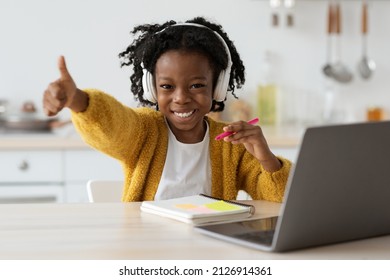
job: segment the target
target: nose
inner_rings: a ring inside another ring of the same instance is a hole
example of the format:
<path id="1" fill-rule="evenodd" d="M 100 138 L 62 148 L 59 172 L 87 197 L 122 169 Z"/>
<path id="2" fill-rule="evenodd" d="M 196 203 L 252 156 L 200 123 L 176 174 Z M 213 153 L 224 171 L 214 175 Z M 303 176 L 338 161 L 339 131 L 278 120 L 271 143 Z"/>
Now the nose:
<path id="1" fill-rule="evenodd" d="M 177 87 L 174 93 L 173 101 L 177 103 L 182 104 L 189 102 L 191 100 L 190 95 L 190 94 L 186 88 L 178 87 Z"/>

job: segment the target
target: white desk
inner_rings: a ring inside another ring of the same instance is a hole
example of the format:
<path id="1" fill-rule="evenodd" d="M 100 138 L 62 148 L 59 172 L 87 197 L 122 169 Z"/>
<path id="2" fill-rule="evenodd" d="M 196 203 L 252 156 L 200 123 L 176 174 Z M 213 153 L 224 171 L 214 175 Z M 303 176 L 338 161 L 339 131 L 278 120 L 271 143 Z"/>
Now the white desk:
<path id="1" fill-rule="evenodd" d="M 390 236 L 381 237 L 284 253 L 268 253 L 247 248 L 211 238 L 194 231 L 190 225 L 150 214 L 140 212 L 138 203 L 87 203 L 83 204 L 28 204 L 0 205 L 0 259 L 64 259 L 68 260 L 75 259 L 186 259 L 200 260 L 205 259 L 390 259 Z M 253 201 L 259 218 L 278 214 L 279 204 L 260 201 Z"/>

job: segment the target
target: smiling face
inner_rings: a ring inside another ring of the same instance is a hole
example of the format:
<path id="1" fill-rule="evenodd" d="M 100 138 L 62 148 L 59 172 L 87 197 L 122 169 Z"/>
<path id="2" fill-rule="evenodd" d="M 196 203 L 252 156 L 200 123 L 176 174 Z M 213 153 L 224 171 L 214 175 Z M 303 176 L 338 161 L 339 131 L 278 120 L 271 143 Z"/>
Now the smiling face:
<path id="1" fill-rule="evenodd" d="M 170 50 L 161 55 L 156 64 L 155 73 L 155 77 L 157 97 L 157 101 L 159 109 L 165 116 L 171 129 L 179 142 L 186 143 L 196 143 L 202 141 L 206 130 L 204 121 L 204 117 L 210 110 L 212 104 L 213 82 L 213 70 L 207 57 L 197 52 L 193 52 L 180 50 Z"/>

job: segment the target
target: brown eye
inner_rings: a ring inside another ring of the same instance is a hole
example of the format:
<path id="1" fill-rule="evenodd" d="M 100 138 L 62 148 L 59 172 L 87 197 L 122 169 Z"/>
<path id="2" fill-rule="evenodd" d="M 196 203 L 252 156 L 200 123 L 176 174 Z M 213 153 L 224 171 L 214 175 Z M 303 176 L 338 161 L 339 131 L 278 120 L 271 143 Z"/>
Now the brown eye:
<path id="1" fill-rule="evenodd" d="M 161 87 L 160 88 L 167 90 L 171 89 L 174 87 L 168 84 L 163 84 L 159 86 Z"/>
<path id="2" fill-rule="evenodd" d="M 204 84 L 194 84 L 190 87 L 192 88 L 196 88 L 195 89 L 206 87 L 205 86 Z"/>

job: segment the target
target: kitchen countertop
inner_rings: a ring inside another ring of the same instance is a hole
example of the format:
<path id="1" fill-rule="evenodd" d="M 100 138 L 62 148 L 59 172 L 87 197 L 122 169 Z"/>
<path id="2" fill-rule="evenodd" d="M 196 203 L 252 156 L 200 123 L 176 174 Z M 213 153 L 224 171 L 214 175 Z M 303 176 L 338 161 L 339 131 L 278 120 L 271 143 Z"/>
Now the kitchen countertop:
<path id="1" fill-rule="evenodd" d="M 84 142 L 71 125 L 58 129 L 55 129 L 51 132 L 38 132 L 40 133 L 29 132 L 25 133 L 21 132 L 10 132 L 0 131 L 0 150 L 16 150 L 39 149 L 48 149 L 46 150 L 55 149 L 90 149 L 90 147 Z"/>
<path id="2" fill-rule="evenodd" d="M 72 125 L 65 128 L 61 128 L 52 132 L 34 133 L 7 133 L 3 131 L 0 131 L 0 150 L 11 150 L 15 149 L 19 150 L 28 149 L 89 149 L 89 147 L 81 138 L 74 129 Z M 304 129 L 297 127 L 261 127 L 270 147 L 277 148 L 295 148 L 300 145 L 301 138 L 303 135 Z"/>
<path id="3" fill-rule="evenodd" d="M 6 136 L 0 135 L 0 150 L 10 150 L 15 149 L 19 150 L 30 149 L 90 149 L 89 146 L 82 141 L 81 138 L 73 137 L 64 137 L 53 135 L 22 134 L 24 135 L 18 135 Z"/>

